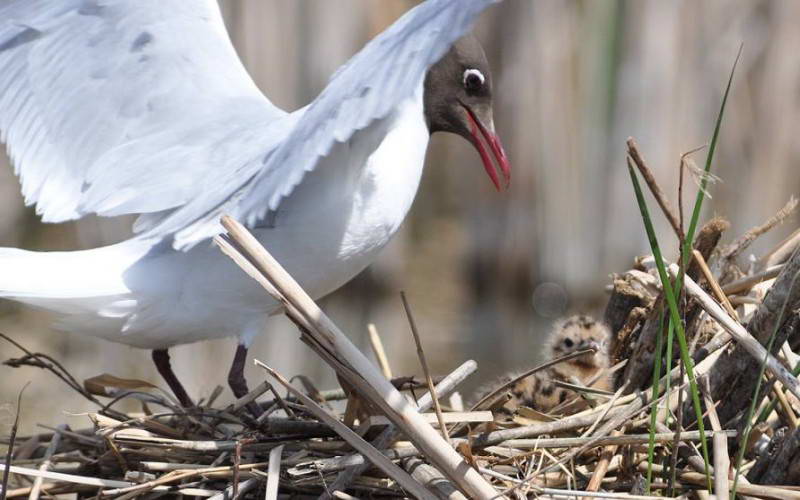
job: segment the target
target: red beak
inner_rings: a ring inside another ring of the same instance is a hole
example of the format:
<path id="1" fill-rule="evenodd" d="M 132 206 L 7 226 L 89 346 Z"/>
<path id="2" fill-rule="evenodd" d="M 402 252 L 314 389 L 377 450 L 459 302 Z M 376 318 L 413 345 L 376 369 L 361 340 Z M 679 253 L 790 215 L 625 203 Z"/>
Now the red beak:
<path id="1" fill-rule="evenodd" d="M 462 103 L 468 115 L 473 142 L 480 155 L 486 171 L 498 191 L 508 187 L 510 183 L 510 165 L 499 138 L 495 133 L 487 129 L 481 121 L 474 113 L 470 107 Z M 489 156 L 484 140 L 492 152 L 497 163 L 497 169 Z M 503 176 L 503 183 L 501 184 L 497 171 L 498 167 Z"/>

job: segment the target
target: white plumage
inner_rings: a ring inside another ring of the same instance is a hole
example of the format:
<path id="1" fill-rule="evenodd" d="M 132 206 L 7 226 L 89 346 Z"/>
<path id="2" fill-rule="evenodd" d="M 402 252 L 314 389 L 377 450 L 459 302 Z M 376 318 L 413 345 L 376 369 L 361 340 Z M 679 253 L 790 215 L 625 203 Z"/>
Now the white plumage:
<path id="1" fill-rule="evenodd" d="M 245 345 L 261 330 L 265 318 L 277 308 L 252 281 L 209 244 L 209 238 L 222 231 L 217 218 L 225 212 L 247 223 L 272 253 L 314 297 L 321 297 L 342 285 L 367 266 L 400 226 L 416 194 L 429 134 L 423 111 L 423 81 L 425 74 L 492 0 L 428 0 L 410 11 L 338 70 L 324 91 L 309 106 L 289 114 L 277 108 L 259 91 L 235 54 L 214 0 L 0 0 L 0 132 L 21 180 L 24 197 L 47 222 L 60 222 L 91 214 L 107 215 L 138 214 L 136 238 L 108 247 L 84 251 L 42 253 L 0 248 L 0 296 L 56 311 L 64 328 L 144 348 L 158 349 L 207 338 L 238 335 Z"/>

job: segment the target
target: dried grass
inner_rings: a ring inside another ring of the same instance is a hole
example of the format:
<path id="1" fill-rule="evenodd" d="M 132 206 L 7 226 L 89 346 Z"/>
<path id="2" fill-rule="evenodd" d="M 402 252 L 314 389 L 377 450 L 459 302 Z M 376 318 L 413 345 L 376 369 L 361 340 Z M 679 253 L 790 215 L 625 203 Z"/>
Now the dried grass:
<path id="1" fill-rule="evenodd" d="M 11 453 L 11 480 L 5 498 L 35 497 L 71 493 L 81 497 L 138 498 L 180 495 L 217 498 L 383 498 L 411 496 L 422 498 L 647 498 L 702 494 L 706 487 L 704 463 L 697 450 L 700 433 L 686 411 L 679 429 L 674 416 L 689 397 L 678 398 L 688 382 L 677 365 L 667 377 L 672 381 L 671 392 L 657 394 L 657 434 L 649 435 L 652 389 L 635 381 L 636 360 L 622 360 L 630 370 L 619 376 L 616 394 L 590 394 L 596 405 L 575 415 L 539 415 L 526 411 L 523 418 L 493 420 L 487 411 L 458 411 L 443 404 L 460 383 L 476 370 L 470 360 L 435 384 L 434 392 L 417 397 L 433 380 L 398 379 L 390 386 L 383 374 L 391 374 L 391 352 L 385 352 L 376 329 L 370 335 L 382 367 L 367 366 L 341 337 L 337 328 L 305 299 L 278 270 L 265 267 L 241 228 L 228 222 L 232 237 L 222 242 L 239 263 L 273 295 L 283 301 L 306 341 L 345 380 L 346 390 L 317 391 L 307 378 L 298 388 L 266 366 L 270 377 L 245 397 L 226 407 L 208 401 L 183 409 L 156 388 L 112 377 L 96 377 L 79 386 L 63 366 L 45 355 L 28 352 L 6 364 L 32 366 L 52 371 L 80 395 L 97 403 L 98 411 L 86 415 L 88 427 L 73 430 L 65 425 L 37 435 L 17 437 Z M 800 253 L 783 245 L 758 260 L 770 265 L 740 270 L 730 252 L 697 257 L 700 273 L 686 277 L 687 299 L 681 304 L 703 397 L 713 455 L 712 476 L 717 498 L 726 497 L 734 482 L 737 451 L 745 446 L 737 493 L 755 498 L 800 498 L 797 377 L 785 369 L 798 363 L 790 345 L 798 346 L 798 298 L 792 278 L 800 268 Z M 647 296 L 639 301 L 618 300 L 633 288 L 614 285 L 606 316 L 618 318 L 617 341 L 634 346 L 645 341 L 644 324 L 663 311 L 657 308 L 660 289 L 642 276 L 655 273 L 645 260 L 637 268 L 615 279 L 615 283 L 649 282 L 634 291 Z M 757 404 L 763 416 L 746 443 L 739 442 L 747 416 L 738 398 L 750 396 L 755 379 L 744 376 L 758 368 L 765 357 L 770 389 Z M 651 437 L 656 444 L 650 495 L 644 495 L 643 478 L 648 469 L 647 445 Z M 359 400 L 358 424 L 347 428 L 341 400 Z M 771 325 L 784 334 L 768 355 L 764 329 Z M 788 299 L 790 313 L 777 326 L 775 299 Z M 141 411 L 125 414 L 115 409 L 122 400 L 136 399 Z M 247 405 L 255 400 L 264 412 L 257 420 L 248 413 Z M 751 241 L 764 232 L 759 229 L 736 241 Z M 438 422 L 450 426 L 447 433 L 432 429 Z M 420 350 L 424 333 L 413 329 Z M 740 377 L 732 387 L 728 373 Z M 628 348 L 613 352 L 644 352 Z M 395 385 L 405 394 L 397 399 Z M 438 405 L 441 412 L 426 413 Z M 785 258 L 770 260 L 777 252 Z"/>

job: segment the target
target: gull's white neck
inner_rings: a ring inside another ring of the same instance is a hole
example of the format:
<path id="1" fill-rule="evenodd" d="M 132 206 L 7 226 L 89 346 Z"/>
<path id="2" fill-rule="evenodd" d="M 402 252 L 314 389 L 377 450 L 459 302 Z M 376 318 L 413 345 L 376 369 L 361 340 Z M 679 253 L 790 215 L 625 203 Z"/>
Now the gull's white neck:
<path id="1" fill-rule="evenodd" d="M 296 190 L 279 208 L 273 228 L 261 230 L 257 235 L 262 242 L 313 297 L 320 297 L 343 285 L 371 263 L 400 227 L 412 204 L 420 182 L 429 136 L 423 110 L 422 84 L 414 96 L 403 103 L 388 117 L 372 124 L 352 137 L 350 141 L 338 144 L 299 185 Z"/>
<path id="2" fill-rule="evenodd" d="M 424 117 L 421 90 L 415 97 L 403 103 L 396 111 L 387 125 L 388 131 L 384 139 L 368 159 L 362 171 L 353 200 L 354 205 L 353 218 L 355 223 L 347 235 L 343 250 L 347 251 L 347 246 L 355 250 L 366 239 L 387 239 L 397 231 L 408 212 L 417 192 L 422 173 L 429 135 Z M 372 242 L 381 246 L 386 242 L 374 241 Z"/>

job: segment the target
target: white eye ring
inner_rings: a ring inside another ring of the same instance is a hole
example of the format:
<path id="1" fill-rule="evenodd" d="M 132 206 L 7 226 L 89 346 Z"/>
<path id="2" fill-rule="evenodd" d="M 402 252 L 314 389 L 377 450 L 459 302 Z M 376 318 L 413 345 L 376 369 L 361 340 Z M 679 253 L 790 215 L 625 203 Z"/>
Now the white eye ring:
<path id="1" fill-rule="evenodd" d="M 485 78 L 481 71 L 477 69 L 468 69 L 464 71 L 463 78 L 463 84 L 466 88 L 468 78 L 472 75 L 476 75 L 479 79 L 482 85 L 485 83 Z"/>

